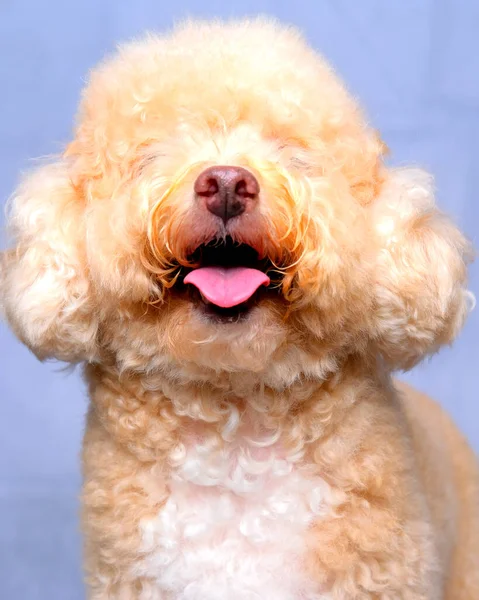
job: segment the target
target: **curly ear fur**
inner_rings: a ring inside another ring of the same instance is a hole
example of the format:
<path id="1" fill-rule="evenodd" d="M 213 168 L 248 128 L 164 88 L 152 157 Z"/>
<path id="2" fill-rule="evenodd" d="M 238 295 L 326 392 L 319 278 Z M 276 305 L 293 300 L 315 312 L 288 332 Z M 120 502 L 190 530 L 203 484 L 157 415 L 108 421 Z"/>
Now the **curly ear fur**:
<path id="1" fill-rule="evenodd" d="M 437 209 L 434 202 L 432 178 L 420 169 L 398 169 L 390 172 L 387 176 L 382 192 L 372 208 L 374 225 L 380 244 L 375 294 L 376 310 L 375 320 L 380 349 L 386 361 L 392 368 L 409 369 L 427 355 L 433 353 L 442 345 L 452 342 L 459 331 L 474 300 L 473 295 L 465 289 L 467 264 L 472 257 L 471 246 L 452 222 Z"/>
<path id="2" fill-rule="evenodd" d="M 0 284 L 0 299 L 7 319 L 18 337 L 41 359 L 53 357 L 71 362 L 94 357 L 97 326 L 92 312 L 90 288 L 82 255 L 81 242 L 82 238 L 84 206 L 70 180 L 67 163 L 62 161 L 40 168 L 27 176 L 13 197 L 10 207 L 9 224 L 16 246 L 1 255 Z"/>

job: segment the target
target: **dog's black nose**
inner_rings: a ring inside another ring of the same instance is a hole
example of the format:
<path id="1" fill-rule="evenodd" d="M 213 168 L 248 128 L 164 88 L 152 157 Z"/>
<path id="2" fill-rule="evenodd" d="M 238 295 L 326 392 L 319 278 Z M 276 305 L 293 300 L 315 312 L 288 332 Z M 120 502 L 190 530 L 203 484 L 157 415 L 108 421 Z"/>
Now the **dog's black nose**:
<path id="1" fill-rule="evenodd" d="M 197 197 L 204 198 L 206 208 L 212 213 L 222 218 L 225 223 L 231 218 L 241 215 L 251 204 L 256 202 L 260 189 L 258 182 L 254 175 L 244 168 L 235 166 L 215 166 L 207 169 L 200 174 L 195 182 L 194 189 Z"/>

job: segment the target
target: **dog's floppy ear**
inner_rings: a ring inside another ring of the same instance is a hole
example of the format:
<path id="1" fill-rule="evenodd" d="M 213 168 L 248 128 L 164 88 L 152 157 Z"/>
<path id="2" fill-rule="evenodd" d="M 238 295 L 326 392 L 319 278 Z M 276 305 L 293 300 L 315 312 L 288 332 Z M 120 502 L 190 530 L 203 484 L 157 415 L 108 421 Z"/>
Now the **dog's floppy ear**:
<path id="1" fill-rule="evenodd" d="M 90 291 L 82 249 L 84 237 L 84 204 L 71 182 L 66 161 L 61 159 L 56 163 L 43 166 L 27 176 L 14 195 L 9 208 L 9 225 L 14 241 L 14 247 L 0 255 L 0 303 L 7 320 L 18 337 L 41 359 L 53 357 L 69 362 L 90 359 L 94 356 L 97 325 L 93 316 Z"/>
<path id="2" fill-rule="evenodd" d="M 372 206 L 373 224 L 378 240 L 378 260 L 376 272 L 375 291 L 376 310 L 374 316 L 376 333 L 382 355 L 391 368 L 408 369 L 444 344 L 450 343 L 458 333 L 474 300 L 472 294 L 465 289 L 467 264 L 472 257 L 472 249 L 464 237 L 451 221 L 438 210 L 434 201 L 432 178 L 421 169 L 399 169 L 388 171 L 381 193 Z"/>

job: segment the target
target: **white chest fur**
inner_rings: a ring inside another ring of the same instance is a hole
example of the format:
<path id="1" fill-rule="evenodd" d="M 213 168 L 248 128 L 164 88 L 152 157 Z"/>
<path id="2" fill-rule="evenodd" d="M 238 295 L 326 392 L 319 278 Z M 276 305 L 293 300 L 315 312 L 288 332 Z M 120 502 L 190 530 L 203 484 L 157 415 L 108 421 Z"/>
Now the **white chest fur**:
<path id="1" fill-rule="evenodd" d="M 150 590 L 144 600 L 254 600 L 325 600 L 327 596 L 321 594 L 301 567 L 305 552 L 305 532 L 313 519 L 319 519 L 328 512 L 329 487 L 321 478 L 312 476 L 299 462 L 297 456 L 288 456 L 274 438 L 249 438 L 236 432 L 234 440 L 218 445 L 211 439 L 194 433 L 172 458 L 173 466 L 169 500 L 155 519 L 142 523 L 142 537 L 145 556 L 137 566 L 141 574 L 153 580 L 156 591 Z"/>

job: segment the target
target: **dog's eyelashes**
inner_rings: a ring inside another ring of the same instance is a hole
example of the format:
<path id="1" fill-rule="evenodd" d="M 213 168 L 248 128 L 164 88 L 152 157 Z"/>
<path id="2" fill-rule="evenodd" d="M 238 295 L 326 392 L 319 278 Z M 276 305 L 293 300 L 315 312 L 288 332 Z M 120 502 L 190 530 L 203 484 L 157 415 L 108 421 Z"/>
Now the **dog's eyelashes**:
<path id="1" fill-rule="evenodd" d="M 136 161 L 136 169 L 137 173 L 141 173 L 153 163 L 166 155 L 160 151 L 153 151 L 150 147 L 147 152 L 144 148 L 142 153 L 139 156 Z"/>
<path id="2" fill-rule="evenodd" d="M 309 164 L 306 161 L 299 157 L 295 156 L 292 156 L 290 160 L 290 164 L 295 167 L 301 169 L 309 169 L 311 168 Z"/>
<path id="3" fill-rule="evenodd" d="M 291 167 L 302 170 L 309 170 L 312 168 L 309 162 L 306 158 L 304 149 L 300 148 L 296 146 L 284 143 L 286 144 L 281 144 L 278 148 L 281 158 Z"/>

